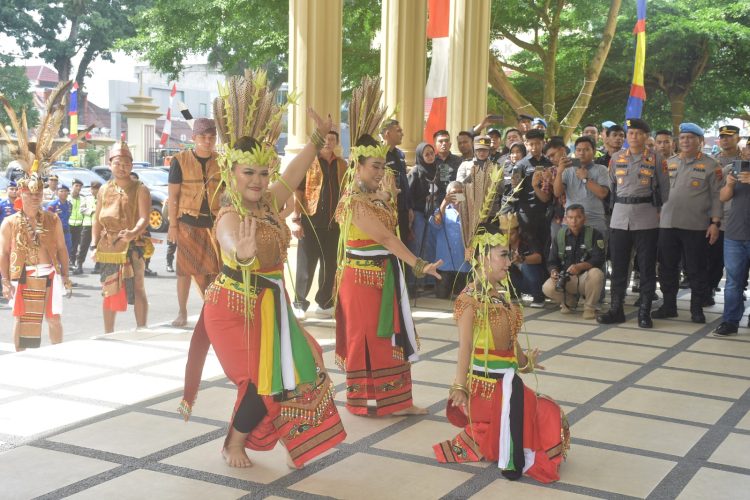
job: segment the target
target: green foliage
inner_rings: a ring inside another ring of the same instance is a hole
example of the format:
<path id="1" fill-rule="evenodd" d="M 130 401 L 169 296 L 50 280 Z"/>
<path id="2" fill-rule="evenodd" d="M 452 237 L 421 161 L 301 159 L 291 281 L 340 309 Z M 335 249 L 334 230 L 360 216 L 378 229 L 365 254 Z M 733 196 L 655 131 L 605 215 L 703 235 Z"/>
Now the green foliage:
<path id="1" fill-rule="evenodd" d="M 0 8 L 0 27 L 6 35 L 13 38 L 26 58 L 35 53 L 45 61 L 53 65 L 62 80 L 73 78 L 83 87 L 90 63 L 99 58 L 112 61 L 111 51 L 117 40 L 132 37 L 135 33 L 130 17 L 149 4 L 151 0 L 69 0 L 61 2 L 51 2 L 40 0 L 5 0 Z M 81 59 L 74 72 L 73 60 L 78 55 Z"/>
<path id="2" fill-rule="evenodd" d="M 131 53 L 138 53 L 156 69 L 175 80 L 184 68 L 185 61 L 190 55 L 207 54 L 209 63 L 228 74 L 239 74 L 246 68 L 265 68 L 272 82 L 277 85 L 287 80 L 288 60 L 289 0 L 206 0 L 198 5 L 193 0 L 154 0 L 152 7 L 140 13 L 136 19 L 137 31 L 134 37 L 120 43 L 119 47 Z M 344 0 L 342 47 L 342 83 L 345 93 L 358 84 L 362 76 L 379 72 L 379 52 L 371 48 L 375 33 L 380 27 L 380 0 Z"/>
<path id="3" fill-rule="evenodd" d="M 30 91 L 28 77 L 27 79 L 24 67 L 14 66 L 0 66 L 0 93 L 4 94 L 19 117 L 21 116 L 22 109 L 26 108 L 28 126 L 33 127 L 37 125 L 39 117 L 39 113 L 33 103 L 33 96 Z M 0 106 L 0 126 L 5 126 L 10 124 L 9 120 L 4 110 Z"/>
<path id="4" fill-rule="evenodd" d="M 643 116 L 654 128 L 673 128 L 673 110 L 670 98 L 674 101 L 684 94 L 684 120 L 695 122 L 707 127 L 719 120 L 746 115 L 743 106 L 750 102 L 750 67 L 745 63 L 750 55 L 750 2 L 731 0 L 649 0 L 647 18 L 646 100 Z M 633 70 L 635 39 L 632 32 L 636 17 L 635 2 L 625 2 L 619 16 L 614 40 L 583 122 L 623 121 Z M 585 66 L 597 42 L 595 36 L 604 20 L 595 15 L 587 22 L 581 22 L 585 29 L 567 31 L 561 34 L 557 59 L 557 85 L 556 100 L 558 109 L 567 109 L 575 99 Z M 517 73 L 510 79 L 533 104 L 541 103 L 543 98 L 542 82 L 525 74 Z M 511 58 L 511 62 L 522 66 L 528 73 L 543 71 L 542 64 L 526 50 Z M 704 49 L 708 53 L 705 67 L 698 73 Z"/>
<path id="5" fill-rule="evenodd" d="M 100 149 L 90 144 L 86 149 L 83 150 L 84 153 L 82 158 L 82 162 L 81 166 L 88 168 L 95 166 L 100 165 L 105 152 L 104 149 Z"/>

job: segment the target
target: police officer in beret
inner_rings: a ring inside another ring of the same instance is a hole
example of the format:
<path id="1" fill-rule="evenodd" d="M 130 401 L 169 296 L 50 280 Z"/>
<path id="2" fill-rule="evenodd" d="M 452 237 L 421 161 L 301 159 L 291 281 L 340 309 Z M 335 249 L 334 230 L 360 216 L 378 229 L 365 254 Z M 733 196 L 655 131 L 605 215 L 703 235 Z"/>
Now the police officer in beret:
<path id="1" fill-rule="evenodd" d="M 613 205 L 611 221 L 610 247 L 612 264 L 611 304 L 609 311 L 596 317 L 598 322 L 604 324 L 623 323 L 625 319 L 623 308 L 631 253 L 635 250 L 641 274 L 638 322 L 640 328 L 652 328 L 652 323 L 650 311 L 656 284 L 655 270 L 660 206 L 668 199 L 669 187 L 666 162 L 659 154 L 646 149 L 646 143 L 651 129 L 643 119 L 627 119 L 627 134 L 628 148 L 614 153 L 609 164 L 609 175 L 611 198 Z"/>
<path id="2" fill-rule="evenodd" d="M 685 254 L 685 268 L 691 287 L 691 300 L 690 304 L 691 320 L 695 323 L 706 323 L 702 305 L 708 291 L 708 280 L 706 262 L 709 243 L 714 245 L 719 236 L 722 213 L 722 206 L 719 195 L 723 177 L 722 169 L 717 161 L 701 152 L 704 130 L 694 123 L 681 123 L 679 130 L 679 143 L 680 153 L 670 158 L 667 163 L 670 188 L 669 197 L 662 208 L 659 229 L 658 253 L 659 257 L 659 279 L 664 298 L 664 304 L 652 314 L 652 318 L 673 318 L 678 316 L 676 298 L 679 287 L 679 265 L 681 254 Z"/>

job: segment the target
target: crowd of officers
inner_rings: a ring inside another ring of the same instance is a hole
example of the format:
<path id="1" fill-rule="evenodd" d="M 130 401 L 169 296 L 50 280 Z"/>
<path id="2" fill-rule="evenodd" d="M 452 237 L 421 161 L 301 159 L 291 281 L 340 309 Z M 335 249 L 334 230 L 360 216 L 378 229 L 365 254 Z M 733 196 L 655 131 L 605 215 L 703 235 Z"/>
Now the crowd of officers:
<path id="1" fill-rule="evenodd" d="M 517 126 L 501 130 L 492 126 L 492 115 L 469 131 L 461 131 L 456 138 L 460 156 L 451 152 L 452 135 L 443 129 L 435 133 L 432 142 L 418 146 L 415 166 L 407 169 L 404 153 L 398 148 L 404 135 L 398 121 L 390 120 L 381 131 L 382 140 L 390 147 L 386 164 L 397 173 L 400 236 L 411 250 L 430 261 L 441 244 L 430 231 L 428 222 L 446 217 L 446 208 L 461 204 L 463 188 L 470 185 L 476 172 L 491 168 L 503 168 L 503 178 L 493 210 L 518 222 L 511 238 L 514 254 L 513 284 L 521 293 L 531 295 L 531 307 L 543 307 L 546 298 L 560 304 L 562 313 L 572 313 L 580 299 L 584 300 L 583 317 L 606 325 L 625 322 L 624 302 L 632 275 L 640 328 L 652 328 L 652 320 L 678 317 L 677 291 L 690 284 L 690 320 L 705 324 L 704 307 L 715 304 L 714 296 L 724 272 L 725 237 L 748 243 L 750 228 L 731 200 L 750 180 L 750 148 L 740 149 L 740 128 L 730 125 L 720 127 L 718 153 L 705 154 L 704 129 L 693 123 L 681 123 L 677 138 L 669 130 L 652 131 L 643 119 L 628 119 L 623 126 L 607 121 L 600 128 L 592 124 L 585 125 L 571 150 L 561 137 L 547 135 L 544 119 L 520 115 Z M 294 234 L 306 237 L 317 228 L 328 243 L 339 237 L 331 222 L 335 203 L 316 201 L 338 196 L 337 175 L 328 175 L 326 167 L 341 169 L 333 151 L 339 137 L 331 137 L 331 151 L 322 152 L 321 188 L 313 192 L 317 206 L 328 212 L 310 218 L 305 201 L 311 191 L 309 184 L 297 192 L 297 201 L 303 205 L 292 216 Z M 297 271 L 297 281 L 308 285 L 317 261 L 325 260 L 321 245 L 299 245 L 305 266 Z M 734 334 L 745 309 L 740 302 L 731 318 L 725 317 L 716 335 Z M 465 261 L 452 266 L 447 261 L 441 269 L 454 283 L 466 272 Z M 746 280 L 749 248 L 744 246 L 738 275 L 740 296 Z M 294 314 L 303 319 L 308 305 L 305 290 L 298 290 Z M 324 316 L 332 315 L 330 296 L 325 294 L 315 313 Z M 606 277 L 610 277 L 610 309 L 601 310 Z M 652 313 L 656 295 L 657 277 L 664 299 Z M 460 248 L 463 244 L 454 231 L 448 241 L 448 245 Z M 331 278 L 321 277 L 321 284 L 328 284 Z M 334 265 L 327 264 L 328 272 L 335 273 Z"/>

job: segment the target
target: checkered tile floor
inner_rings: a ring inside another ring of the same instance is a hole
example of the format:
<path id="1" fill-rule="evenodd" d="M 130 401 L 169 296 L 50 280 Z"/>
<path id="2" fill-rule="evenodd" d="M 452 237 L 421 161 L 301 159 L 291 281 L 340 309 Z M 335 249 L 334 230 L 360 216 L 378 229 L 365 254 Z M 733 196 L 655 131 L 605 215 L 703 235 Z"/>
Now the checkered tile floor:
<path id="1" fill-rule="evenodd" d="M 750 482 L 750 329 L 731 339 L 714 339 L 707 335 L 720 321 L 721 304 L 707 310 L 708 325 L 689 323 L 687 295 L 680 300 L 681 318 L 671 321 L 657 320 L 652 331 L 636 328 L 633 308 L 628 308 L 628 322 L 611 329 L 582 319 L 580 314 L 562 315 L 549 304 L 543 310 L 527 309 L 526 330 L 530 344 L 543 349 L 546 373 L 524 375 L 527 385 L 556 399 L 569 415 L 573 444 L 558 483 L 543 486 L 525 478 L 517 483 L 504 480 L 494 464 L 437 465 L 430 446 L 457 433 L 444 417 L 445 396 L 453 377 L 457 343 L 448 301 L 420 298 L 415 317 L 422 340 L 422 360 L 413 367 L 415 403 L 429 408 L 430 414 L 423 417 L 365 418 L 352 416 L 339 407 L 349 437 L 342 445 L 297 471 L 287 469 L 283 449 L 249 454 L 256 465 L 248 470 L 226 468 L 219 454 L 235 392 L 214 358 L 209 358 L 193 419 L 185 424 L 175 410 L 179 401 L 189 332 L 170 328 L 124 333 L 87 341 L 72 342 L 25 353 L 0 356 L 0 450 L 0 495 L 4 498 L 319 498 L 519 498 L 747 498 Z M 308 330 L 324 345 L 326 362 L 339 391 L 337 402 L 342 405 L 344 376 L 333 363 L 333 321 L 307 321 Z"/>

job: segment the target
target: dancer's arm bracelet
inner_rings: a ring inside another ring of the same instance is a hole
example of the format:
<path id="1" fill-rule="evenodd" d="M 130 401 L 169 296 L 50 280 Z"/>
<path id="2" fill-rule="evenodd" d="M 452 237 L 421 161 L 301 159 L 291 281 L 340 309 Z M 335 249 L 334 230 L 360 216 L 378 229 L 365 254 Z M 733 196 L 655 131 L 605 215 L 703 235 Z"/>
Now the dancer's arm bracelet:
<path id="1" fill-rule="evenodd" d="M 465 385 L 458 384 L 454 384 L 450 387 L 449 392 L 449 396 L 453 394 L 456 390 L 463 392 L 467 397 L 470 395 L 468 390 Z"/>
<path id="2" fill-rule="evenodd" d="M 242 260 L 238 259 L 236 253 L 236 247 L 233 247 L 231 253 L 231 258 L 239 265 L 244 267 L 252 265 L 255 261 L 256 260 L 256 256 L 250 257 L 246 259 Z"/>
<path id="3" fill-rule="evenodd" d="M 530 357 L 528 355 L 527 358 L 527 362 L 525 366 L 521 367 L 517 370 L 521 373 L 530 373 L 534 371 L 534 364 Z"/>
<path id="4" fill-rule="evenodd" d="M 424 274 L 424 269 L 428 262 L 420 258 L 417 258 L 416 261 L 415 265 L 413 267 L 413 271 L 416 278 L 420 278 L 424 277 L 425 273 Z"/>
<path id="5" fill-rule="evenodd" d="M 317 130 L 315 130 L 311 136 L 311 141 L 315 146 L 318 151 L 320 151 L 325 145 L 325 137 Z"/>

